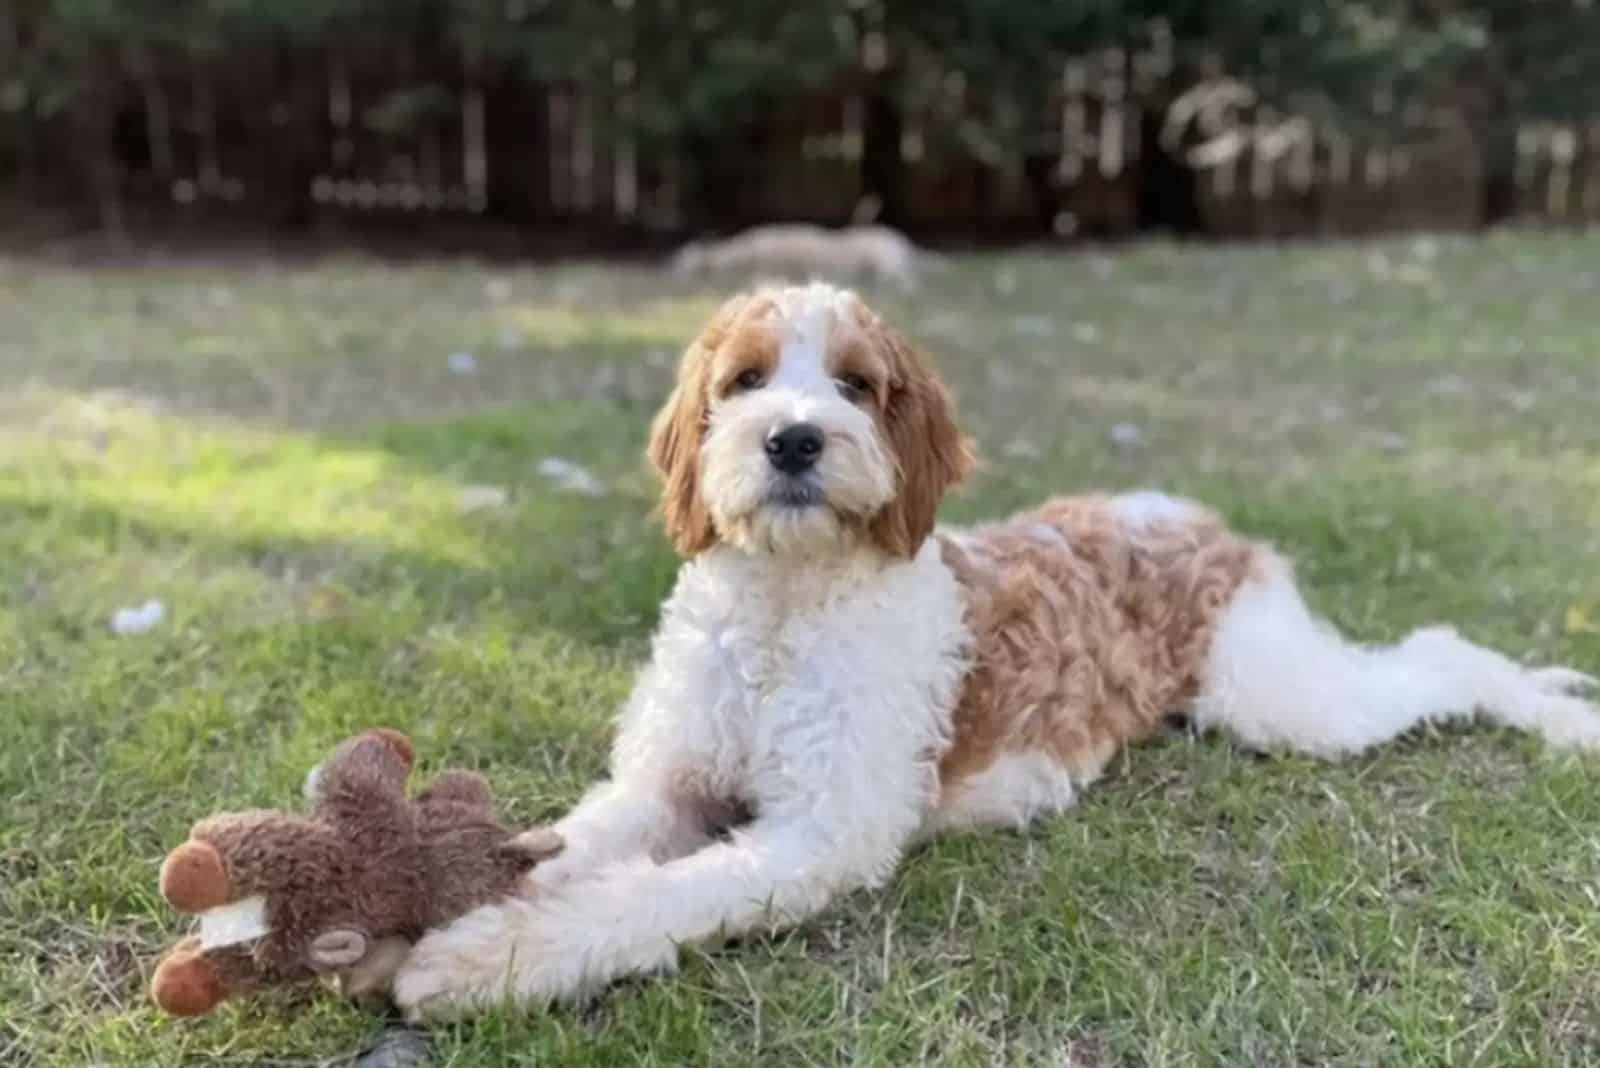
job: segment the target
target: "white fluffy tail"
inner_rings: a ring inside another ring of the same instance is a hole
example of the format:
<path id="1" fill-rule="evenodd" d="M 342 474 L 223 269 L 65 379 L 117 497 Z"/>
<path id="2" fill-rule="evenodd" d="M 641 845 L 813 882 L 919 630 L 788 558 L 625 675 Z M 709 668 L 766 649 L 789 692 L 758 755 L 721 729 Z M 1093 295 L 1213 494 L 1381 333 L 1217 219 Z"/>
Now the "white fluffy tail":
<path id="1" fill-rule="evenodd" d="M 1477 712 L 1492 722 L 1538 733 L 1555 746 L 1600 749 L 1600 707 L 1577 695 L 1597 680 L 1566 668 L 1531 669 L 1466 640 L 1449 627 L 1426 627 L 1394 646 L 1363 648 L 1349 643 L 1308 611 L 1286 564 L 1274 560 L 1271 578 L 1251 582 L 1239 591 L 1219 622 L 1195 714 L 1197 727 L 1223 729 L 1250 747 L 1287 749 L 1321 757 L 1336 757 L 1361 751 L 1388 740 L 1424 722 L 1471 718 Z"/>

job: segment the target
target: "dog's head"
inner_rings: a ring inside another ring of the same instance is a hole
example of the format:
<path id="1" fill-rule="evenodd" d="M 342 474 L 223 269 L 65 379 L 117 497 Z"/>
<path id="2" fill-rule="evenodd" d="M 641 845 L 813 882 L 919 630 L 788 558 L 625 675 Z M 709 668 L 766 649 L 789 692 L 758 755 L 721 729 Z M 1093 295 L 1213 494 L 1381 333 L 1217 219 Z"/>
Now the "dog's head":
<path id="1" fill-rule="evenodd" d="M 648 453 L 664 480 L 663 510 L 669 535 L 682 554 L 693 555 L 721 542 L 752 551 L 780 554 L 827 554 L 863 540 L 901 557 L 913 555 L 933 528 L 936 510 L 945 491 L 968 473 L 974 463 L 970 441 L 959 432 L 950 396 L 925 358 L 850 291 L 816 283 L 809 286 L 765 289 L 732 298 L 716 313 L 683 355 L 675 390 L 654 422 Z"/>

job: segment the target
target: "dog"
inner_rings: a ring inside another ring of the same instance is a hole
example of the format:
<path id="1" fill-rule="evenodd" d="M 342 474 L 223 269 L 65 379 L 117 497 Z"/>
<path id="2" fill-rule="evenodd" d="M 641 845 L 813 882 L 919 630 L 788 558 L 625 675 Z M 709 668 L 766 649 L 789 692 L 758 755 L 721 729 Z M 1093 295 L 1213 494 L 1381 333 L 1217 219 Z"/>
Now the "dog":
<path id="1" fill-rule="evenodd" d="M 414 1019 L 580 998 L 623 976 L 672 970 L 681 946 L 800 922 L 851 889 L 883 884 L 908 848 L 941 830 L 1015 827 L 1066 810 L 1124 748 L 1162 730 L 1174 710 L 1253 749 L 1338 758 L 1365 751 L 1425 722 L 1482 716 L 1575 749 L 1600 746 L 1600 709 L 1580 694 L 1596 680 L 1567 668 L 1528 668 L 1439 626 L 1376 649 L 1353 645 L 1308 611 L 1287 561 L 1268 546 L 1236 533 L 1200 504 L 1153 491 L 1057 499 L 1008 520 L 967 530 L 935 530 L 939 500 L 974 467 L 974 448 L 958 427 L 951 396 L 925 357 L 854 294 L 820 283 L 750 292 L 727 301 L 685 351 L 673 392 L 653 424 L 647 454 L 662 476 L 664 525 L 686 562 L 663 609 L 650 658 L 621 714 L 608 777 L 554 826 L 566 850 L 533 870 L 523 895 L 482 908 L 420 940 L 397 977 L 396 1000 Z"/>
<path id="2" fill-rule="evenodd" d="M 670 262 L 673 272 L 682 275 L 740 272 L 756 274 L 787 271 L 833 279 L 866 277 L 891 283 L 908 290 L 916 287 L 920 271 L 934 266 L 934 257 L 918 248 L 899 231 L 882 225 L 854 225 L 834 230 L 809 224 L 783 223 L 751 227 L 724 239 L 690 242 L 679 249 Z"/>

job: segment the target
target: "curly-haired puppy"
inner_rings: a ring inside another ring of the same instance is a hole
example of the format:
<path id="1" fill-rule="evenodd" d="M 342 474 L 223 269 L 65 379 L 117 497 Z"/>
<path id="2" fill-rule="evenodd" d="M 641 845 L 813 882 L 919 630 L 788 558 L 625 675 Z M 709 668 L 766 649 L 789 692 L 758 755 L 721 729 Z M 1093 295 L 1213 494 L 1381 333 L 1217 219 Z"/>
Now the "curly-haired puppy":
<path id="1" fill-rule="evenodd" d="M 1528 669 L 1445 628 L 1422 629 L 1397 645 L 1364 649 L 1346 641 L 1307 610 L 1286 561 L 1267 546 L 1234 533 L 1201 505 L 1153 492 L 1060 499 L 991 526 L 934 532 L 937 505 L 974 463 L 946 390 L 926 359 L 851 292 L 818 284 L 743 294 L 727 302 L 685 352 L 676 388 L 655 423 L 647 452 L 664 479 L 664 520 L 685 563 L 662 615 L 651 658 L 621 716 L 610 772 L 557 827 L 567 850 L 534 871 L 525 896 L 484 908 L 421 940 L 399 976 L 397 999 L 416 1016 L 449 1013 L 499 1002 L 535 1003 L 589 993 L 622 975 L 672 968 L 681 945 L 802 920 L 851 888 L 884 882 L 910 844 L 943 828 L 1015 826 L 1067 808 L 1123 747 L 1151 735 L 1176 710 L 1249 746 L 1338 758 L 1384 742 L 1422 722 L 1481 714 L 1569 747 L 1600 745 L 1600 709 L 1573 693 L 1593 680 L 1567 669 Z M 735 810 L 751 816 L 729 834 L 723 825 Z"/>

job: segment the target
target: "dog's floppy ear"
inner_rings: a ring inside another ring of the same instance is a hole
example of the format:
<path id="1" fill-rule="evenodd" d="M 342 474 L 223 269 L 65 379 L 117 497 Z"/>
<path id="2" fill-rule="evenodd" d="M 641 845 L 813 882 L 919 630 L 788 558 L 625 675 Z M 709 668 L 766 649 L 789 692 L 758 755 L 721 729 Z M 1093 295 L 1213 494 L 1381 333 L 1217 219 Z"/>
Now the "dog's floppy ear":
<path id="1" fill-rule="evenodd" d="M 700 490 L 701 447 L 708 421 L 710 374 L 713 355 L 749 298 L 741 294 L 726 301 L 689 345 L 680 362 L 676 386 L 654 420 L 647 449 L 648 458 L 663 479 L 661 508 L 667 534 L 678 552 L 688 558 L 714 545 L 717 533 Z"/>
<path id="2" fill-rule="evenodd" d="M 870 312 L 866 312 L 869 333 L 882 348 L 892 373 L 882 421 L 897 465 L 897 495 L 871 520 L 870 531 L 874 541 L 891 554 L 913 557 L 934 528 L 937 510 L 946 491 L 967 476 L 976 464 L 972 441 L 958 429 L 953 399 L 925 356 L 905 338 Z"/>

